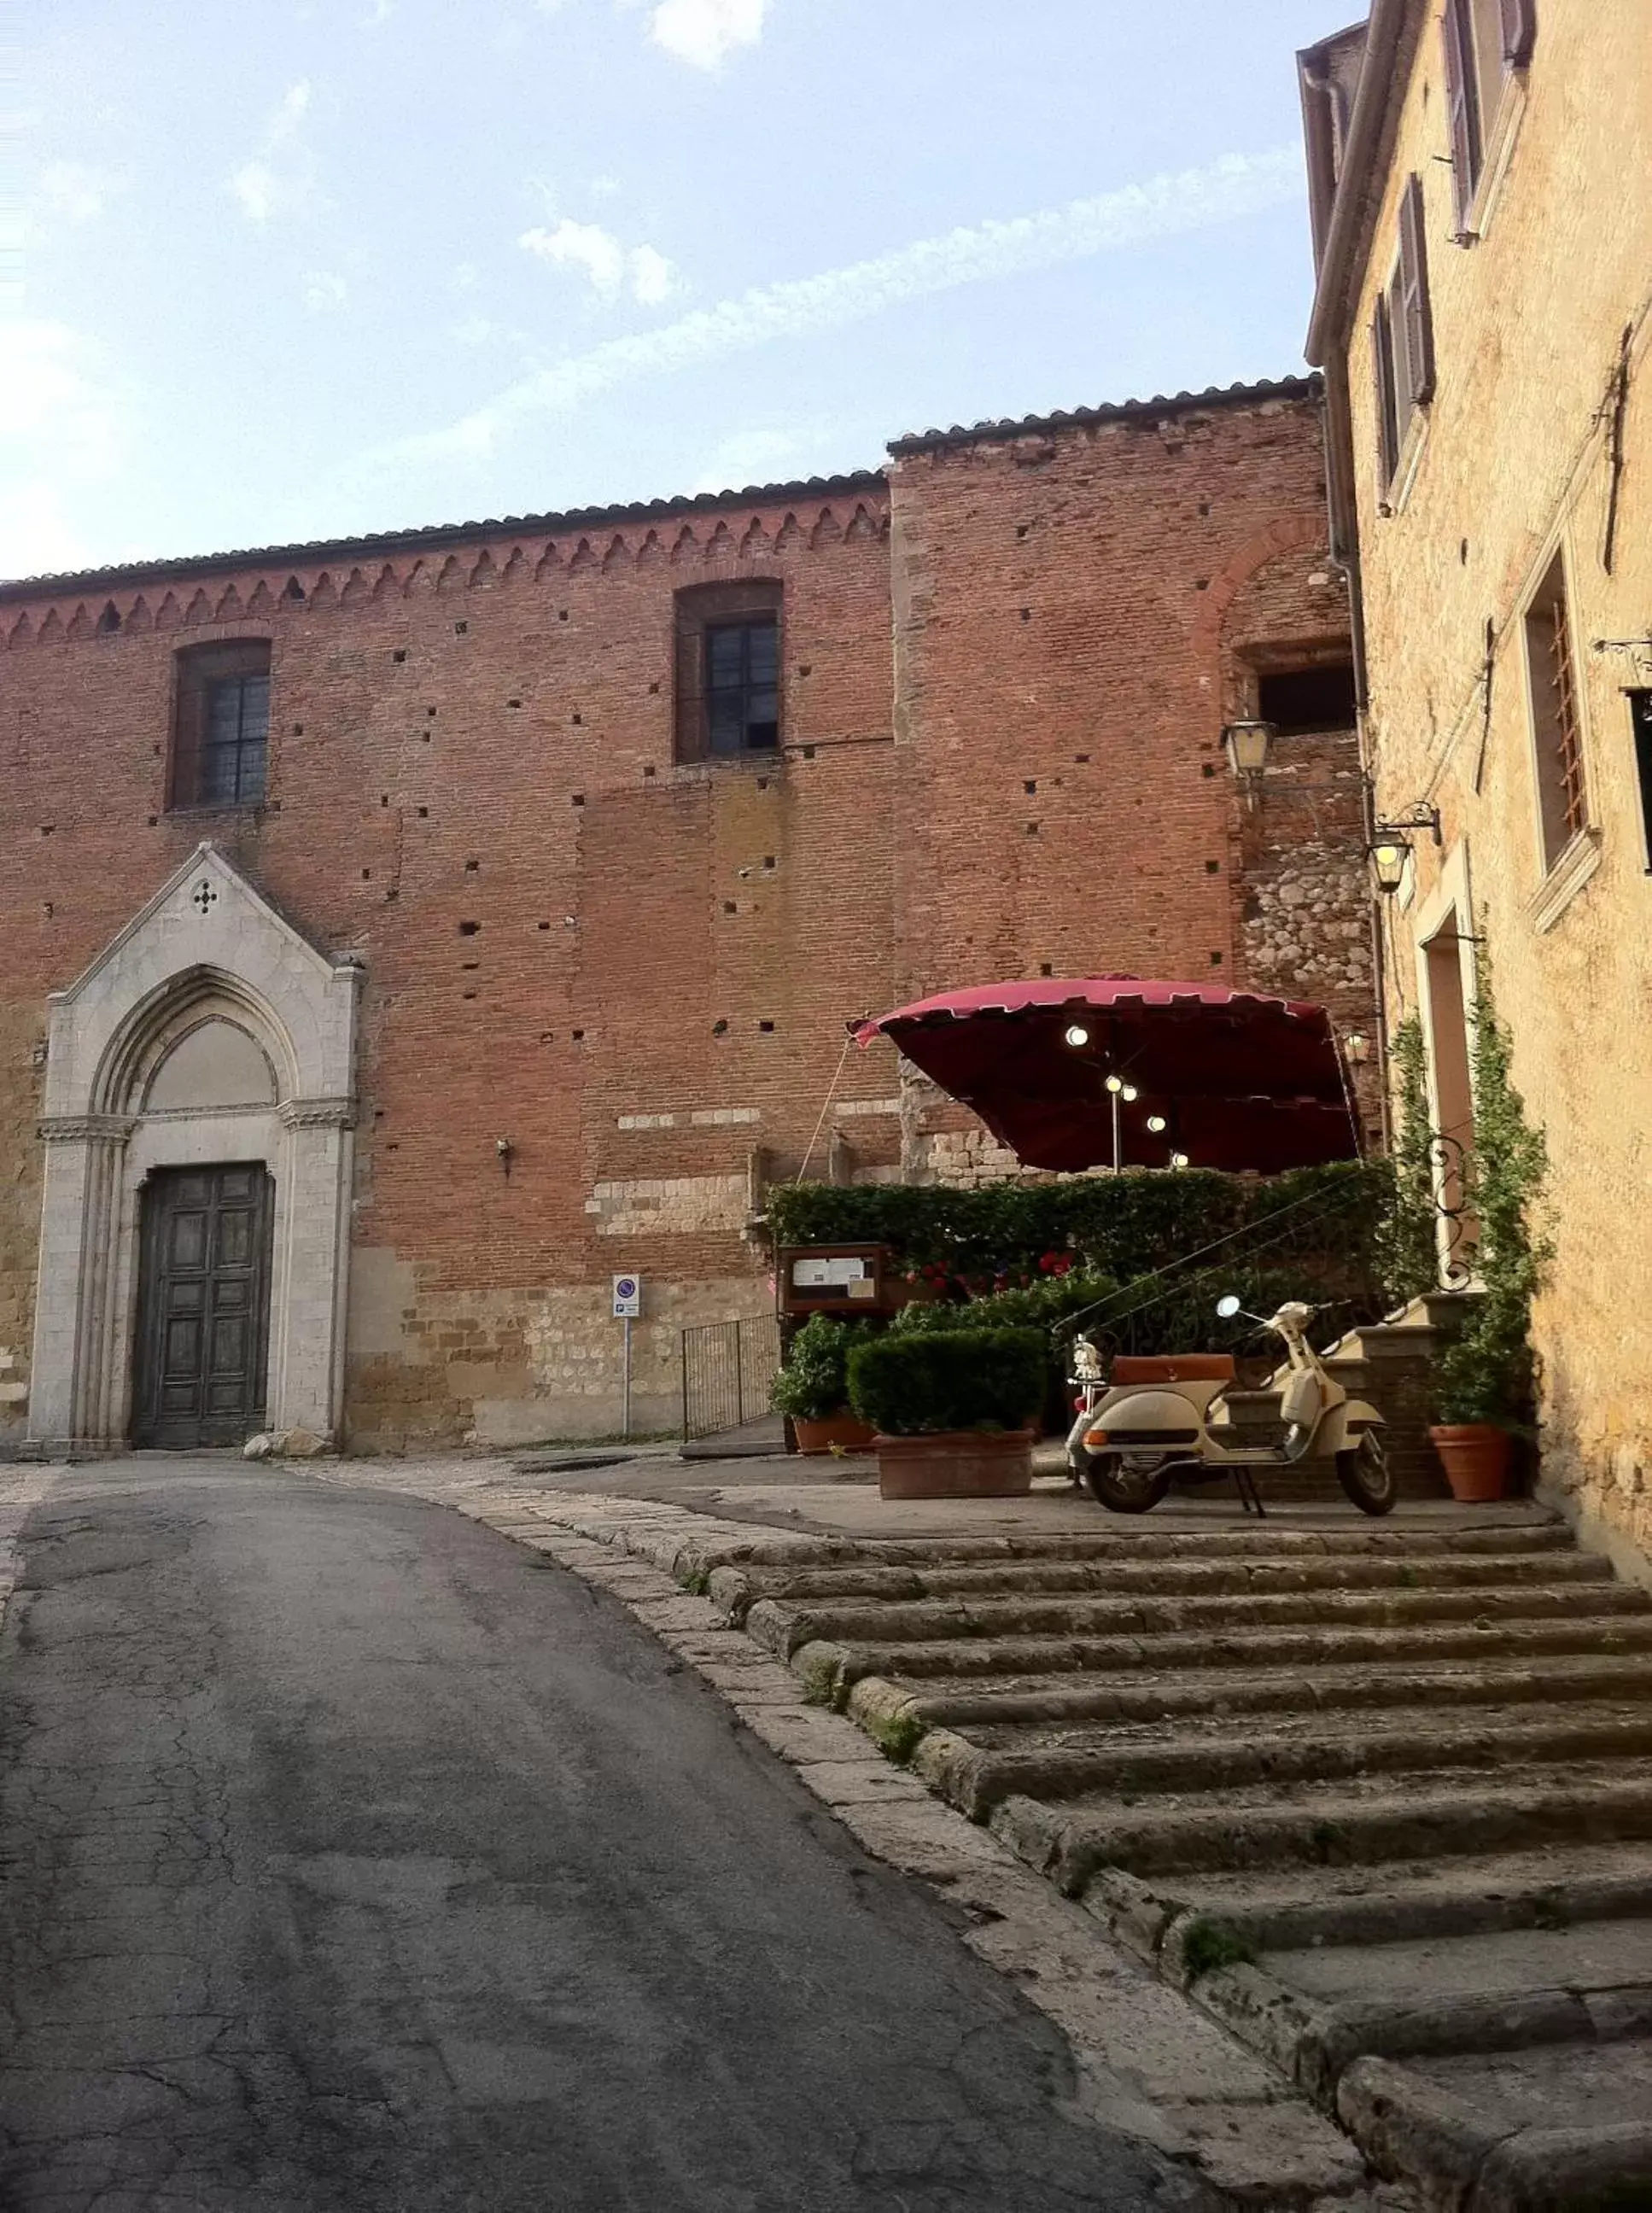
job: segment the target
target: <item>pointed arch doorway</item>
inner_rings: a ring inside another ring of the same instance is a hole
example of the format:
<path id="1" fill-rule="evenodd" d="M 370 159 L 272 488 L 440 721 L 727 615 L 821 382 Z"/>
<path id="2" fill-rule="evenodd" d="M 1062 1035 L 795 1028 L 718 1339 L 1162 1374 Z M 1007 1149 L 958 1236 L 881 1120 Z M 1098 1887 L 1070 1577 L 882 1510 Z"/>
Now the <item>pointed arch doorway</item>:
<path id="1" fill-rule="evenodd" d="M 211 845 L 202 845 L 73 987 L 51 1000 L 40 1259 L 30 1399 L 32 1441 L 52 1454 L 115 1451 L 131 1441 L 191 1449 L 235 1444 L 258 1427 L 304 1428 L 332 1438 L 340 1423 L 358 967 L 331 960 L 294 930 Z"/>

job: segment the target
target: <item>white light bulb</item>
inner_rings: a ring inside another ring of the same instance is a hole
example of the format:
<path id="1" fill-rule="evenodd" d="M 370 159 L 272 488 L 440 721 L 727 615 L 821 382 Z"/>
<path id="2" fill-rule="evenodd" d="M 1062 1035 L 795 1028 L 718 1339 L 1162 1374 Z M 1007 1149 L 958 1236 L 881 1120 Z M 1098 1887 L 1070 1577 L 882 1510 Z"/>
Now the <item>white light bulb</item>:
<path id="1" fill-rule="evenodd" d="M 1147 1130 L 1155 1134 L 1162 1134 L 1167 1126 L 1165 1117 L 1155 1114 L 1149 1117 L 1147 1122 Z"/>
<path id="2" fill-rule="evenodd" d="M 1171 1155 L 1170 1164 L 1173 1168 L 1184 1169 L 1189 1166 L 1189 1156 L 1183 1152 L 1175 1152 Z"/>
<path id="3" fill-rule="evenodd" d="M 1075 1049 L 1082 1048 L 1089 1042 L 1089 1031 L 1081 1025 L 1075 1024 L 1065 1030 L 1064 1040 L 1069 1046 Z"/>
<path id="4" fill-rule="evenodd" d="M 1106 1088 L 1111 1093 L 1116 1094 L 1120 1094 L 1124 1088 L 1122 1080 L 1115 1075 L 1109 1075 L 1106 1080 Z"/>
<path id="5" fill-rule="evenodd" d="M 1126 1102 L 1134 1101 L 1138 1096 L 1137 1090 L 1133 1085 L 1125 1084 L 1122 1088 L 1122 1097 Z"/>

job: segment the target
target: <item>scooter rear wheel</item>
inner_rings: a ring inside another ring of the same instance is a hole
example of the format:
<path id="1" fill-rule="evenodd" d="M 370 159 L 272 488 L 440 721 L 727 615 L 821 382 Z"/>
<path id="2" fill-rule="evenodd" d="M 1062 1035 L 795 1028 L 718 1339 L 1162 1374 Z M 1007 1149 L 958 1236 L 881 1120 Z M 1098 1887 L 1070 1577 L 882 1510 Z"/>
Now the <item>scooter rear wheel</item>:
<path id="1" fill-rule="evenodd" d="M 1380 1432 L 1372 1429 L 1363 1432 L 1357 1447 L 1336 1454 L 1336 1471 L 1341 1486 L 1350 1501 L 1365 1514 L 1377 1517 L 1391 1512 L 1398 1499 L 1398 1484 Z"/>
<path id="2" fill-rule="evenodd" d="M 1092 1495 L 1101 1506 L 1115 1513 L 1138 1514 L 1149 1511 L 1162 1499 L 1170 1484 L 1169 1471 L 1161 1464 L 1148 1471 L 1125 1467 L 1122 1455 L 1116 1453 L 1088 1454 L 1083 1476 Z"/>

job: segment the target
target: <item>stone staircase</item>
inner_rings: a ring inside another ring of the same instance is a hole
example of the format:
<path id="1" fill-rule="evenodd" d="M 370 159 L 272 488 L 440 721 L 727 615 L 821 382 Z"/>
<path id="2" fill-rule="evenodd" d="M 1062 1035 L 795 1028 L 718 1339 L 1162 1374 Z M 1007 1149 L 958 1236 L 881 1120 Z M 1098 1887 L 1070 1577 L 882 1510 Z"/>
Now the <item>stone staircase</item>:
<path id="1" fill-rule="evenodd" d="M 735 1619 L 972 1818 L 984 1824 L 1340 2119 L 1376 2167 L 1453 2209 L 1652 2205 L 1652 1594 L 1624 1584 L 1537 1507 L 1408 1509 L 1380 1527 L 1324 1513 L 1236 1527 L 1165 1518 L 1089 1535 L 788 1545 L 784 1558 L 716 1568 L 709 1586 Z"/>

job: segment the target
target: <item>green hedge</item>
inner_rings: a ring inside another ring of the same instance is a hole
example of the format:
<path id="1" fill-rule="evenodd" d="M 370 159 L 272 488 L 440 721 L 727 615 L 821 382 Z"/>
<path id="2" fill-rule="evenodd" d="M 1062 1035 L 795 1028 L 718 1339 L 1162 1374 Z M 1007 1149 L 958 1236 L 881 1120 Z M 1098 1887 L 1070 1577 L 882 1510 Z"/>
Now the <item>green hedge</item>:
<path id="1" fill-rule="evenodd" d="M 1024 1287 L 1070 1272 L 1103 1275 L 1125 1283 L 1176 1264 L 1235 1232 L 1230 1255 L 1234 1267 L 1286 1269 L 1326 1295 L 1342 1294 L 1380 1307 L 1384 1291 L 1380 1240 L 1392 1208 L 1393 1174 L 1386 1160 L 1334 1164 L 1264 1179 L 1196 1170 L 1176 1173 L 1135 1171 L 1043 1182 L 1006 1181 L 968 1190 L 894 1185 L 839 1187 L 810 1184 L 778 1185 L 767 1194 L 768 1220 L 777 1246 L 872 1242 L 888 1245 L 902 1271 L 936 1287 L 973 1295 Z"/>
<path id="2" fill-rule="evenodd" d="M 890 1332 L 853 1350 L 848 1362 L 850 1402 L 855 1412 L 884 1435 L 902 1436 L 973 1430 L 1008 1431 L 1019 1428 L 1039 1413 L 1045 1399 L 1047 1351 L 1046 1338 L 1037 1329 L 1001 1329 L 948 1332 Z"/>
<path id="3" fill-rule="evenodd" d="M 785 1367 L 773 1378 L 770 1401 L 776 1410 L 797 1420 L 828 1420 L 848 1405 L 847 1364 L 851 1350 L 881 1333 L 881 1323 L 866 1320 L 838 1320 L 824 1313 L 811 1316 L 794 1338 L 787 1351 Z"/>

